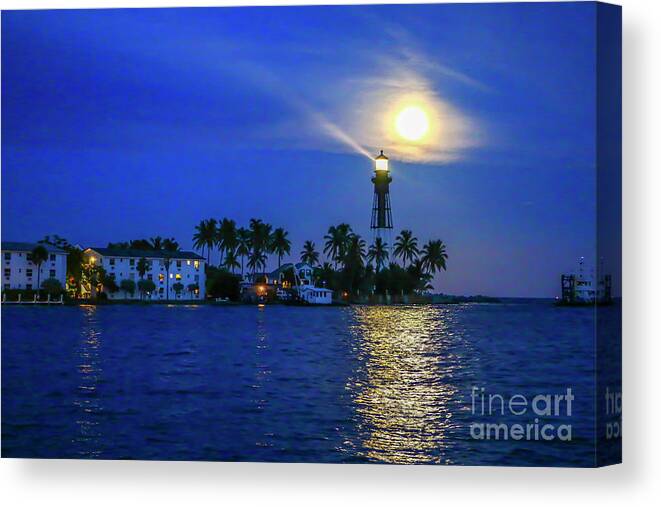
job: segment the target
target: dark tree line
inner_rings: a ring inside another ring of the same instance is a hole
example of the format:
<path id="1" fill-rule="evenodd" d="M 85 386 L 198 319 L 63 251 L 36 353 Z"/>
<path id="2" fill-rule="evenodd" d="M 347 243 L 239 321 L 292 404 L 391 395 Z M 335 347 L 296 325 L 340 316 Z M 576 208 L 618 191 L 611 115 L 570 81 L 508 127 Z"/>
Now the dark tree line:
<path id="1" fill-rule="evenodd" d="M 304 242 L 300 255 L 300 260 L 315 267 L 316 281 L 334 290 L 365 294 L 374 293 L 407 294 L 431 290 L 430 282 L 436 273 L 446 269 L 447 254 L 445 244 L 440 240 L 430 240 L 419 248 L 417 239 L 410 230 L 402 230 L 391 247 L 381 238 L 377 238 L 371 246 L 347 224 L 343 223 L 336 226 L 331 226 L 324 237 L 323 252 L 318 251 L 314 242 L 310 240 Z M 252 218 L 246 228 L 237 226 L 235 221 L 227 218 L 218 221 L 212 218 L 201 221 L 196 227 L 193 237 L 194 247 L 205 253 L 209 262 L 213 251 L 218 251 L 220 260 L 218 267 L 233 274 L 239 271 L 243 275 L 246 267 L 252 274 L 265 270 L 270 255 L 277 256 L 279 268 L 283 257 L 291 253 L 291 242 L 285 229 L 273 227 L 259 219 Z M 326 260 L 321 264 L 322 252 Z"/>

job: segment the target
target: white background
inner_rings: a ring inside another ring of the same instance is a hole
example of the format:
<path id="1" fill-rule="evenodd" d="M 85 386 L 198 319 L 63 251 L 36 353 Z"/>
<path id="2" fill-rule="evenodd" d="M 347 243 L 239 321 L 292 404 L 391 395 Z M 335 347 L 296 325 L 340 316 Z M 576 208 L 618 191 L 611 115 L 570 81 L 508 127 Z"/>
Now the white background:
<path id="1" fill-rule="evenodd" d="M 492 506 L 533 505 L 635 505 L 661 501 L 660 445 L 661 367 L 661 304 L 659 231 L 661 211 L 661 128 L 659 124 L 661 81 L 661 2 L 654 0 L 623 0 L 624 14 L 624 292 L 624 465 L 593 470 L 444 467 L 417 466 L 257 464 L 16 460 L 0 460 L 0 494 L 5 505 L 74 505 L 113 506 L 125 504 L 192 505 L 204 502 L 247 505 L 269 504 L 282 505 L 404 504 L 412 506 L 420 503 L 459 506 L 475 503 Z M 207 2 L 106 0 L 102 1 L 0 1 L 1 8 L 29 8 L 271 4 L 340 3 L 333 1 L 214 1 Z"/>

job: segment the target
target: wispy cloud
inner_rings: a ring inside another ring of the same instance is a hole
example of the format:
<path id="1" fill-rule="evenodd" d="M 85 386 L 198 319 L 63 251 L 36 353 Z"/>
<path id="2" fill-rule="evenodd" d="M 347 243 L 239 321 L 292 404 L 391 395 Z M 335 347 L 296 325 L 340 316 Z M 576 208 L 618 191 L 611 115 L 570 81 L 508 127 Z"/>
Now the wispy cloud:
<path id="1" fill-rule="evenodd" d="M 237 65 L 244 77 L 252 76 L 250 81 L 289 104 L 296 116 L 284 120 L 264 134 L 277 136 L 281 141 L 300 148 L 326 149 L 332 151 L 351 151 L 370 156 L 382 148 L 391 156 L 399 160 L 422 163 L 444 163 L 460 159 L 469 148 L 482 144 L 484 134 L 479 122 L 452 104 L 451 98 L 443 95 L 435 77 L 440 74 L 478 92 L 490 91 L 485 85 L 461 72 L 450 68 L 436 58 L 422 53 L 410 43 L 411 37 L 391 27 L 387 32 L 392 36 L 397 50 L 392 54 L 385 55 L 381 51 L 364 46 L 357 58 L 363 63 L 364 72 L 333 72 L 327 68 L 323 74 L 308 73 L 281 78 L 276 70 L 248 59 Z M 401 109 L 414 104 L 427 112 L 430 130 L 423 140 L 417 142 L 405 141 L 394 129 L 396 115 Z"/>
<path id="2" fill-rule="evenodd" d="M 480 128 L 477 122 L 454 106 L 448 98 L 442 96 L 432 81 L 417 70 L 404 63 L 388 63 L 389 70 L 381 76 L 353 80 L 347 84 L 346 102 L 337 105 L 342 111 L 340 122 L 352 138 L 373 151 L 379 148 L 385 149 L 397 159 L 414 162 L 431 163 L 443 163 L 458 159 L 467 149 L 480 144 Z M 402 138 L 395 129 L 395 119 L 402 108 L 416 106 L 425 111 L 429 119 L 429 131 L 423 139 L 417 142 L 408 141 Z"/>
<path id="3" fill-rule="evenodd" d="M 393 158 L 405 161 L 436 164 L 460 159 L 473 147 L 483 144 L 483 126 L 455 104 L 442 85 L 448 82 L 476 93 L 489 92 L 487 86 L 463 72 L 446 65 L 437 54 L 425 54 L 407 30 L 394 23 L 372 18 L 372 14 L 360 14 L 367 26 L 380 26 L 379 35 L 388 43 L 376 46 L 372 42 L 373 32 L 354 34 L 333 44 L 305 44 L 314 34 L 305 32 L 280 43 L 265 47 L 250 39 L 207 30 L 198 32 L 182 31 L 178 37 L 160 38 L 160 26 L 130 19 L 123 23 L 133 22 L 131 32 L 147 32 L 160 42 L 142 46 L 138 52 L 133 44 L 113 49 L 132 56 L 143 65 L 159 64 L 174 75 L 182 71 L 176 62 L 185 58 L 192 73 L 203 77 L 205 85 L 200 96 L 208 97 L 209 104 L 222 104 L 224 81 L 229 77 L 260 96 L 268 96 L 282 113 L 262 115 L 263 122 L 236 129 L 235 138 L 223 124 L 223 134 L 214 134 L 213 126 L 207 122 L 200 126 L 203 135 L 217 136 L 219 143 L 226 142 L 236 146 L 251 146 L 256 142 L 289 148 L 323 150 L 331 152 L 357 153 L 370 158 L 382 148 Z M 406 142 L 394 129 L 395 116 L 402 108 L 414 104 L 427 111 L 430 126 L 428 134 L 421 142 Z M 238 115 L 236 106 L 220 113 Z M 306 63 L 297 67 L 291 64 L 300 59 Z M 181 80 L 182 93 L 190 93 Z M 240 115 L 230 120 L 242 124 Z M 184 128 L 191 132 L 192 126 L 189 122 Z M 145 87 L 160 84 L 148 82 Z"/>

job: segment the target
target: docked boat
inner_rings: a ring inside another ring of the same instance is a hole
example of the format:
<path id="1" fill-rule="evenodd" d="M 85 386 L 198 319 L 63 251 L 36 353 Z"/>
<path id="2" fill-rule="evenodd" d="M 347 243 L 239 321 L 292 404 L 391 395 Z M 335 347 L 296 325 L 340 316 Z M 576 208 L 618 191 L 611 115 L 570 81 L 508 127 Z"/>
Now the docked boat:
<path id="1" fill-rule="evenodd" d="M 562 295 L 557 304 L 566 306 L 599 305 L 606 305 L 612 303 L 611 275 L 602 274 L 603 268 L 596 274 L 594 268 L 585 267 L 585 259 L 581 257 L 576 271 L 561 276 L 561 285 Z"/>

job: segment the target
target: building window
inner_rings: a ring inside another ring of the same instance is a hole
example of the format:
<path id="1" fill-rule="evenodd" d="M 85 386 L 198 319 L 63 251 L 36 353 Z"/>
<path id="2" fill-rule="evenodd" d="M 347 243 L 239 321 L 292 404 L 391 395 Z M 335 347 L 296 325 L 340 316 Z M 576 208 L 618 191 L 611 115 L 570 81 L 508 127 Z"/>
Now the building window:
<path id="1" fill-rule="evenodd" d="M 4 258 L 6 261 L 10 261 L 11 259 L 11 252 L 7 252 L 5 253 L 4 254 Z"/>
<path id="2" fill-rule="evenodd" d="M 4 289 L 10 289 L 10 284 L 6 283 L 4 285 Z"/>
<path id="3" fill-rule="evenodd" d="M 177 260 L 179 261 L 176 261 L 176 266 L 179 270 L 180 269 L 182 265 L 182 261 L 181 260 Z"/>
<path id="4" fill-rule="evenodd" d="M 199 270 L 199 261 L 195 260 L 197 261 L 194 261 L 194 266 L 196 270 Z"/>
<path id="5" fill-rule="evenodd" d="M 50 269 L 49 272 L 49 277 L 54 278 L 56 275 L 56 270 L 54 269 Z"/>
<path id="6" fill-rule="evenodd" d="M 26 256 L 26 260 L 29 262 L 33 261 L 32 260 L 32 255 L 31 253 L 27 253 Z"/>
<path id="7" fill-rule="evenodd" d="M 194 278 L 194 279 L 197 283 L 199 280 L 199 276 L 197 273 Z"/>
<path id="8" fill-rule="evenodd" d="M 50 257 L 50 261 L 55 261 L 56 259 L 56 255 L 54 254 L 50 254 L 49 259 Z"/>
<path id="9" fill-rule="evenodd" d="M 32 272 L 33 270 L 28 268 L 27 270 L 26 268 L 26 276 L 29 277 L 27 278 L 32 277 Z"/>
<path id="10" fill-rule="evenodd" d="M 132 257 L 129 261 L 130 266 L 134 266 L 135 264 L 135 259 L 133 258 Z"/>
<path id="11" fill-rule="evenodd" d="M 163 283 L 165 279 L 165 275 L 163 273 L 159 273 L 159 282 L 162 283 Z"/>
<path id="12" fill-rule="evenodd" d="M 175 277 L 178 281 L 182 279 L 182 278 L 181 274 L 177 273 Z"/>
<path id="13" fill-rule="evenodd" d="M 4 274 L 5 278 L 10 278 L 11 274 L 11 269 L 9 268 L 5 268 L 4 270 Z"/>
<path id="14" fill-rule="evenodd" d="M 153 276 L 151 273 L 147 275 L 147 279 L 151 281 L 153 281 Z"/>
<path id="15" fill-rule="evenodd" d="M 129 279 L 131 280 L 135 280 L 135 273 L 130 273 L 129 275 Z"/>
<path id="16" fill-rule="evenodd" d="M 185 261 L 188 263 L 186 264 L 190 266 L 191 265 L 191 261 L 189 260 Z"/>
<path id="17" fill-rule="evenodd" d="M 115 264 L 115 260 L 116 259 L 113 258 L 109 259 L 109 264 L 110 266 L 114 266 Z"/>

